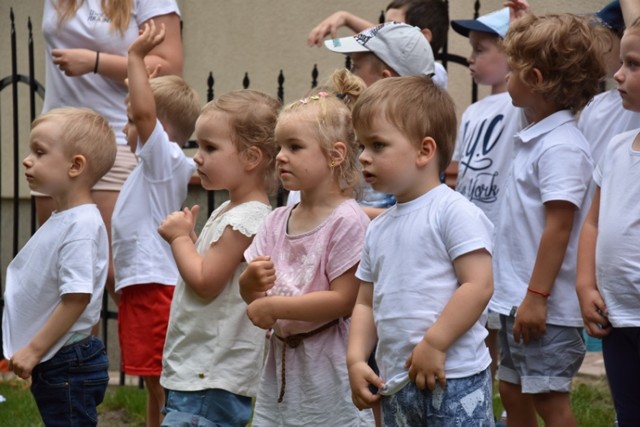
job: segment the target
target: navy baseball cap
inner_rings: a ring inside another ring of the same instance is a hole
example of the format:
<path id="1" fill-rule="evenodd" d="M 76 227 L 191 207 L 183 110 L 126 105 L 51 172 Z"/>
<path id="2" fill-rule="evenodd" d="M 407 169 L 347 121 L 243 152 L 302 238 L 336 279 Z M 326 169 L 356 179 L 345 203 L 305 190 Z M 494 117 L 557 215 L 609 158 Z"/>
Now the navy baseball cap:
<path id="1" fill-rule="evenodd" d="M 492 34 L 501 38 L 504 38 L 509 28 L 509 19 L 510 17 L 509 8 L 504 8 L 482 16 L 476 19 L 468 20 L 452 20 L 451 23 L 452 28 L 458 33 L 466 37 L 469 36 L 470 31 L 474 31 Z"/>

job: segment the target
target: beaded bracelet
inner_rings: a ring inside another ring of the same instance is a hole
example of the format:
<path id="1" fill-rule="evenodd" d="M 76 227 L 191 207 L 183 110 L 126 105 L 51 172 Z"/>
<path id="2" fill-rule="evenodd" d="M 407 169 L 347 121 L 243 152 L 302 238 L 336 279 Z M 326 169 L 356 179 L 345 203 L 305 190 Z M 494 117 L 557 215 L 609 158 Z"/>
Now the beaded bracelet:
<path id="1" fill-rule="evenodd" d="M 545 298 L 548 298 L 550 295 L 550 293 L 540 291 L 529 288 L 527 288 L 527 291 L 541 296 Z"/>
<path id="2" fill-rule="evenodd" d="M 98 71 L 99 61 L 100 51 L 96 51 L 96 58 L 93 72 L 95 75 Z"/>

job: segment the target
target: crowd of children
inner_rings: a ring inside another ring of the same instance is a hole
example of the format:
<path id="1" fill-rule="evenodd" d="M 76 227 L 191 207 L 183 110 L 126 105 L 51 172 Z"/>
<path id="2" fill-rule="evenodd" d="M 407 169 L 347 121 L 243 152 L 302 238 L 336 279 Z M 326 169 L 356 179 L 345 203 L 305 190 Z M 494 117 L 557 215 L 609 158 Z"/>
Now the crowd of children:
<path id="1" fill-rule="evenodd" d="M 148 390 L 147 425 L 244 426 L 345 426 L 495 426 L 492 389 L 496 372 L 508 426 L 537 426 L 537 416 L 550 426 L 577 426 L 570 404 L 571 385 L 586 353 L 581 329 L 603 340 L 604 359 L 619 426 L 640 426 L 637 398 L 640 394 L 640 255 L 633 248 L 640 231 L 635 205 L 640 143 L 640 19 L 629 0 L 615 0 L 593 16 L 530 13 L 525 0 L 513 0 L 505 8 L 472 20 L 453 20 L 452 29 L 470 40 L 469 70 L 477 84 L 490 86 L 490 95 L 467 108 L 458 127 L 454 105 L 427 39 L 441 48 L 429 28 L 389 22 L 324 44 L 331 50 L 354 56 L 354 71 L 336 70 L 325 85 L 284 106 L 267 94 L 251 90 L 230 91 L 201 108 L 197 95 L 180 77 L 151 77 L 143 59 L 165 39 L 165 26 L 149 21 L 129 48 L 126 137 L 139 162 L 123 186 L 113 213 L 112 237 L 123 370 L 143 377 Z M 112 167 L 116 154 L 114 135 L 105 119 L 90 110 L 61 107 L 33 121 L 29 154 L 23 163 L 30 189 L 52 197 L 57 209 L 18 254 L 7 269 L 2 347 L 16 376 L 32 380 L 31 389 L 45 425 L 95 425 L 108 380 L 105 346 L 90 331 L 98 321 L 109 261 L 109 245 L 104 224 L 90 194 L 91 187 Z M 197 236 L 198 206 L 181 208 L 194 171 L 205 190 L 227 190 L 229 198 L 213 212 Z M 315 45 L 342 24 L 365 25 L 356 17 L 339 11 L 313 29 L 308 42 Z M 392 1 L 386 13 L 409 20 L 433 0 Z M 298 198 L 272 210 L 269 197 L 279 184 Z M 366 195 L 374 191 L 394 202 L 367 211 Z M 194 130 L 198 148 L 192 160 L 181 149 Z M 607 74 L 614 77 L 618 89 L 597 95 Z M 457 174 L 455 190 L 441 182 L 446 169 Z"/>

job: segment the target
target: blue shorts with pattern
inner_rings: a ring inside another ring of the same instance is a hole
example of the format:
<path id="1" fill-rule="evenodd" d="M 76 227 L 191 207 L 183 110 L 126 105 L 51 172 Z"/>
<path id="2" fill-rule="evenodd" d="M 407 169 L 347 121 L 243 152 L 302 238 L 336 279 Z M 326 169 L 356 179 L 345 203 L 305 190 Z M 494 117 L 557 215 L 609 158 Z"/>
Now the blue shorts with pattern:
<path id="1" fill-rule="evenodd" d="M 427 389 L 421 390 L 416 387 L 415 383 L 411 382 L 397 393 L 390 396 L 382 396 L 381 403 L 383 426 L 415 426 L 460 427 L 494 427 L 491 374 L 489 368 L 487 369 L 473 376 L 455 379 L 447 379 L 446 386 L 443 390 L 438 384 L 433 392 Z"/>

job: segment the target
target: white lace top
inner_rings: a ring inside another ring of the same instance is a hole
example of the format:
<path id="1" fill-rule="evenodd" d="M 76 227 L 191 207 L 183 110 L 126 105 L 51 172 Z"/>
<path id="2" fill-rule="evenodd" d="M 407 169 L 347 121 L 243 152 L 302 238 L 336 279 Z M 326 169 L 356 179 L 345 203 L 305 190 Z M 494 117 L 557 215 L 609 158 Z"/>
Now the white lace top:
<path id="1" fill-rule="evenodd" d="M 223 291 L 214 299 L 207 301 L 198 296 L 180 279 L 177 283 L 173 298 L 163 357 L 163 368 L 161 383 L 167 389 L 181 391 L 192 391 L 217 388 L 245 396 L 255 396 L 260 377 L 265 345 L 265 331 L 253 326 L 246 315 L 246 304 L 240 296 L 238 278 L 248 264 L 244 262 L 239 264 Z M 229 202 L 225 202 L 211 214 L 196 243 L 197 252 L 202 255 L 219 239 L 227 226 L 247 236 L 254 236 L 272 207 L 259 202 L 248 202 L 225 211 Z"/>

